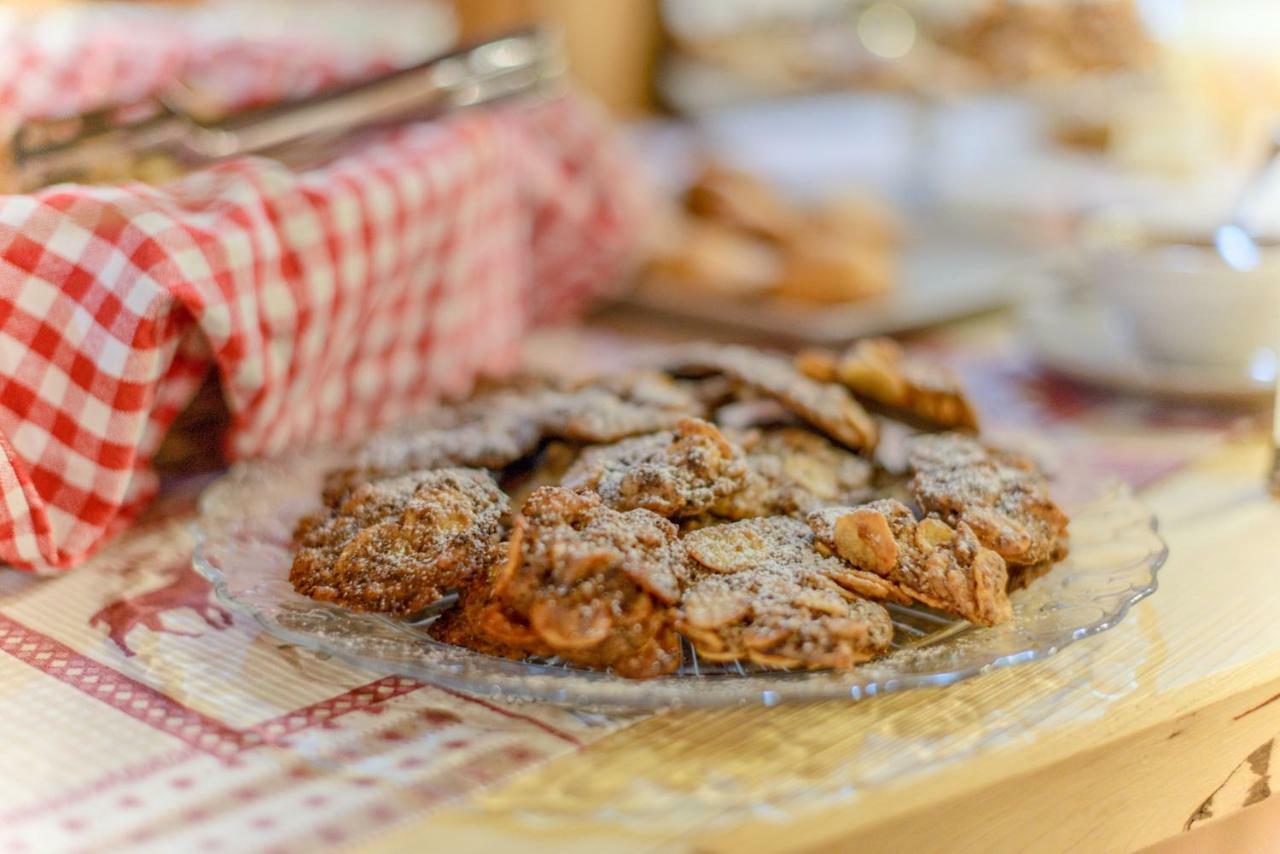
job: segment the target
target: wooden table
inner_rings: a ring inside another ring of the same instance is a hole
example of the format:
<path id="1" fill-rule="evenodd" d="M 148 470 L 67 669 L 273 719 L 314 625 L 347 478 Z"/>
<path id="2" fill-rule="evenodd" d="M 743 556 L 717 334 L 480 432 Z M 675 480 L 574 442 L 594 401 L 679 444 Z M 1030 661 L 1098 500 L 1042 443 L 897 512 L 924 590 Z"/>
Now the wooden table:
<path id="1" fill-rule="evenodd" d="M 495 788 L 382 837 L 374 851 L 418 851 L 427 840 L 436 850 L 625 851 L 933 850 L 944 843 L 949 851 L 1129 851 L 1167 839 L 1265 800 L 1272 745 L 1280 734 L 1280 503 L 1265 497 L 1262 477 L 1269 452 L 1260 434 L 1233 441 L 1145 493 L 1172 551 L 1156 592 L 1115 628 L 1044 661 L 993 672 L 946 689 L 892 695 L 865 702 L 669 713 L 649 718 Z M 920 752 L 915 772 L 870 782 L 861 771 L 904 748 Z"/>

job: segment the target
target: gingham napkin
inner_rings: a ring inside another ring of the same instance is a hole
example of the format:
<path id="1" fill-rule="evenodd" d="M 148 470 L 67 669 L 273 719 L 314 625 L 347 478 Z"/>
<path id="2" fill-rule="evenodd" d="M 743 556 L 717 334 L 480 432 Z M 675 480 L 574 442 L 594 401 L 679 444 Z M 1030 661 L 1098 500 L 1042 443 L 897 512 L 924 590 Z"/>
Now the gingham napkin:
<path id="1" fill-rule="evenodd" d="M 156 488 L 148 463 L 172 421 L 216 364 L 232 417 L 230 456 L 269 454 L 357 433 L 402 415 L 436 394 L 462 390 L 478 373 L 508 369 L 527 327 L 570 310 L 612 280 L 633 247 L 643 196 L 607 124 L 592 106 L 573 96 L 548 102 L 511 104 L 397 129 L 318 169 L 298 175 L 266 159 L 244 159 L 201 171 L 163 188 L 58 186 L 34 195 L 0 198 L 0 562 L 35 570 L 66 568 L 80 562 L 135 513 Z M 322 84 L 361 63 L 336 72 L 312 50 L 284 59 L 256 44 L 237 66 L 234 48 L 221 43 L 216 52 L 238 69 L 230 101 L 265 97 L 248 79 L 295 91 Z M 130 94 L 145 94 L 171 75 L 194 67 L 208 74 L 211 61 L 190 48 L 176 59 L 167 48 L 96 66 L 129 81 Z M 83 84 L 77 109 L 97 104 L 110 87 L 52 64 L 43 74 Z M 33 106 L 16 93 L 38 88 L 29 75 L 20 85 L 0 81 L 0 101 L 22 112 Z M 8 72 L 27 76 L 43 67 L 27 56 Z M 263 59 L 261 79 L 246 73 Z"/>

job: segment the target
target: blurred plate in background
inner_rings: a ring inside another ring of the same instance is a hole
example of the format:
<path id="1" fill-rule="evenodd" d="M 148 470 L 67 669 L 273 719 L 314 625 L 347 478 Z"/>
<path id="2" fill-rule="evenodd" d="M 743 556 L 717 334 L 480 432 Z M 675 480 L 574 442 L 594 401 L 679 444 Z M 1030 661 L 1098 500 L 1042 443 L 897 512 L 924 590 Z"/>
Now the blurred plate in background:
<path id="1" fill-rule="evenodd" d="M 1124 316 L 1093 298 L 1086 288 L 1069 292 L 1066 288 L 1043 285 L 1037 289 L 1039 297 L 1023 305 L 1019 326 L 1026 344 L 1043 365 L 1069 378 L 1122 391 L 1161 397 L 1243 404 L 1264 404 L 1274 392 L 1277 366 L 1274 353 L 1262 353 L 1249 365 L 1223 367 L 1162 361 L 1141 354 Z"/>
<path id="2" fill-rule="evenodd" d="M 1006 239 L 952 225 L 934 223 L 909 227 L 902 250 L 896 287 L 886 295 L 853 302 L 831 304 L 764 297 L 756 299 L 730 298 L 674 281 L 651 281 L 621 297 L 622 306 L 689 323 L 795 342 L 837 344 L 865 336 L 912 331 L 1009 306 L 1032 294 L 1040 278 L 1021 274 L 1041 263 L 1043 251 L 1030 245 L 1012 246 Z"/>

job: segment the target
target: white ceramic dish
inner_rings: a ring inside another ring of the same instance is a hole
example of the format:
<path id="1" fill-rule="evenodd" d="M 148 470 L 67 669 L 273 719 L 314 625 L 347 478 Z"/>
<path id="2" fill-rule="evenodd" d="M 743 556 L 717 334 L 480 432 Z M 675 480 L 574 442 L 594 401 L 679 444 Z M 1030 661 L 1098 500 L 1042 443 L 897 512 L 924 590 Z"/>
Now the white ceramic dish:
<path id="1" fill-rule="evenodd" d="M 1096 213 L 1081 226 L 1081 244 L 1085 278 L 1102 301 L 1115 305 L 1130 322 L 1136 344 L 1149 358 L 1191 366 L 1246 372 L 1264 348 L 1274 351 L 1280 340 L 1280 248 L 1273 242 L 1265 244 L 1257 267 L 1247 270 L 1232 269 L 1213 246 L 1213 229 L 1225 216 L 1168 205 L 1108 209 Z"/>
<path id="2" fill-rule="evenodd" d="M 1150 358 L 1137 343 L 1131 324 L 1115 308 L 1104 305 L 1087 290 L 1068 292 L 1065 288 L 1047 289 L 1040 298 L 1023 305 L 1019 326 L 1026 344 L 1043 364 L 1062 374 L 1091 384 L 1154 396 L 1248 404 L 1264 403 L 1275 388 L 1276 359 L 1262 355 L 1252 363 L 1235 366 L 1195 365 Z"/>

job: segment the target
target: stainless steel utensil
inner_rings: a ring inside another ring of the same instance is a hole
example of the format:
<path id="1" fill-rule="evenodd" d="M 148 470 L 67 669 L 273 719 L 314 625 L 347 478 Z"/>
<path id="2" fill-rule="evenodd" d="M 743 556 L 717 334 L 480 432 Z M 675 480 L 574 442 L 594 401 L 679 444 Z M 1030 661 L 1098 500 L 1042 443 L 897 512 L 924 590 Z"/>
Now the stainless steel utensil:
<path id="1" fill-rule="evenodd" d="M 23 192 L 61 181 L 99 181 L 173 174 L 183 169 L 238 155 L 266 154 L 292 163 L 320 156 L 353 131 L 435 116 L 445 111 L 548 89 L 562 76 L 565 61 L 557 39 L 545 30 L 531 28 L 468 46 L 383 76 L 301 99 L 235 113 L 210 115 L 198 92 L 178 87 L 161 99 L 28 124 L 16 132 L 9 141 L 10 191 Z"/>
<path id="2" fill-rule="evenodd" d="M 1261 252 L 1254 234 L 1246 223 L 1244 214 L 1247 206 L 1266 176 L 1270 173 L 1280 155 L 1280 133 L 1273 134 L 1265 153 L 1259 164 L 1242 185 L 1230 210 L 1228 221 L 1218 226 L 1213 233 L 1213 244 L 1222 259 L 1231 268 L 1242 271 L 1254 270 L 1261 261 Z"/>

